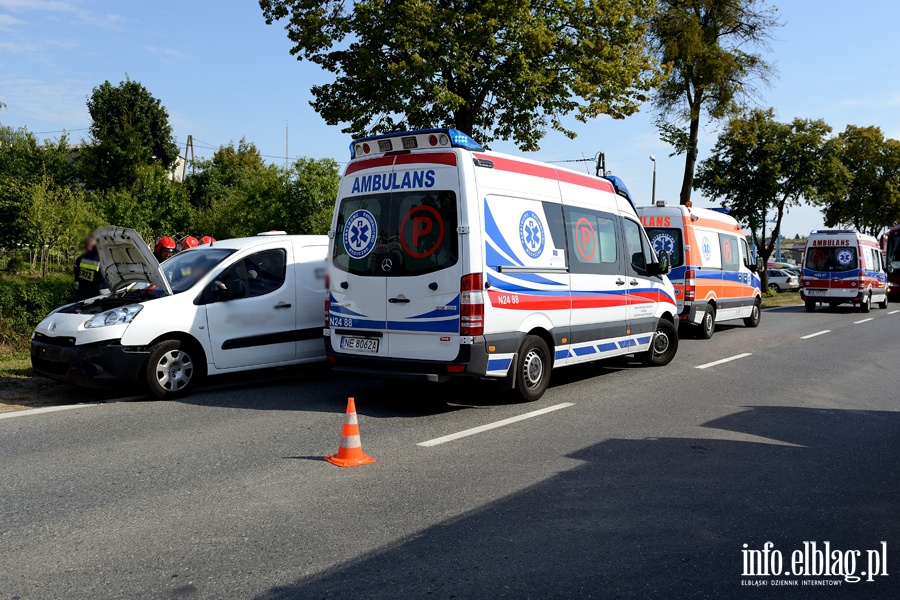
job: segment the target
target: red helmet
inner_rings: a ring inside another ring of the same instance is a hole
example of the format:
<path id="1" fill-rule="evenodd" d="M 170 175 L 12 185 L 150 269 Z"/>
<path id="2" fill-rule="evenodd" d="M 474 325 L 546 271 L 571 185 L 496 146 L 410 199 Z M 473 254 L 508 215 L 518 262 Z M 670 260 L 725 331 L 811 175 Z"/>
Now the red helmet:
<path id="1" fill-rule="evenodd" d="M 191 236 L 187 236 L 182 240 L 181 245 L 183 251 L 187 249 L 196 247 L 200 245 L 200 243 L 195 237 Z"/>
<path id="2" fill-rule="evenodd" d="M 160 238 L 156 245 L 155 250 L 156 253 L 159 253 L 164 250 L 174 251 L 176 247 L 176 241 L 170 237 L 166 236 L 161 238 Z"/>
<path id="3" fill-rule="evenodd" d="M 216 241 L 213 237 L 206 235 L 208 236 L 203 236 L 200 241 L 202 245 L 205 245 L 210 244 Z"/>

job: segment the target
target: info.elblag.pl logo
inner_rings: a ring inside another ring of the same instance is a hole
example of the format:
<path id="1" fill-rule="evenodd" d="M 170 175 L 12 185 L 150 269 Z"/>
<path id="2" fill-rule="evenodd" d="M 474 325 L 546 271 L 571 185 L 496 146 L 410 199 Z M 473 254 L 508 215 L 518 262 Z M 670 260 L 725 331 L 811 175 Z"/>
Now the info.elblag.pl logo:
<path id="1" fill-rule="evenodd" d="M 771 585 L 825 585 L 830 586 L 863 581 L 874 582 L 876 577 L 887 577 L 887 543 L 881 540 L 879 548 L 866 550 L 843 550 L 832 548 L 830 542 L 803 541 L 802 547 L 786 554 L 775 548 L 774 542 L 766 542 L 761 549 L 750 549 L 747 544 L 743 544 L 742 556 L 743 564 L 742 577 L 767 577 L 771 579 L 742 580 L 742 585 L 766 586 Z"/>

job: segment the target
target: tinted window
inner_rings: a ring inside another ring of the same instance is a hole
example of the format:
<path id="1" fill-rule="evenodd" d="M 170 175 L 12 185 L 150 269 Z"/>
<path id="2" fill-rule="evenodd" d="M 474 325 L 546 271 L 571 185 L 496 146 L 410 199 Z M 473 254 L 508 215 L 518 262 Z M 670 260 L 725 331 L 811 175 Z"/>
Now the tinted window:
<path id="1" fill-rule="evenodd" d="M 726 271 L 738 271 L 740 264 L 740 255 L 737 237 L 729 235 L 721 234 L 719 237 L 720 243 L 720 247 L 722 258 L 722 269 Z"/>
<path id="2" fill-rule="evenodd" d="M 664 251 L 668 252 L 670 257 L 670 264 L 672 268 L 684 265 L 683 238 L 682 231 L 677 228 L 660 228 L 652 227 L 645 229 L 654 250 L 658 256 Z"/>
<path id="3" fill-rule="evenodd" d="M 190 288 L 217 265 L 235 251 L 228 249 L 206 248 L 202 249 L 192 250 L 179 253 L 162 263 L 163 273 L 168 280 L 174 293 L 180 293 Z"/>
<path id="4" fill-rule="evenodd" d="M 617 250 L 616 217 L 607 213 L 566 207 L 565 218 L 570 271 L 574 273 L 615 274 L 619 273 Z"/>
<path id="5" fill-rule="evenodd" d="M 742 253 L 744 265 L 748 267 L 753 264 L 752 258 L 750 253 L 749 246 L 745 238 L 740 238 L 740 245 Z"/>
<path id="6" fill-rule="evenodd" d="M 429 273 L 454 265 L 458 260 L 458 244 L 456 195 L 449 191 L 428 191 L 424 192 L 403 192 L 351 197 L 342 200 L 339 208 L 332 261 L 337 268 L 358 275 L 389 276 L 411 276 Z"/>
<path id="7" fill-rule="evenodd" d="M 649 242 L 638 223 L 629 219 L 623 219 L 625 238 L 626 262 L 637 275 L 645 275 L 646 265 L 650 263 L 654 260 Z"/>
<path id="8" fill-rule="evenodd" d="M 237 295 L 230 295 L 229 298 L 252 297 L 261 296 L 272 292 L 280 288 L 285 283 L 286 265 L 286 252 L 282 249 L 273 249 L 256 253 L 237 262 L 225 269 L 217 279 L 225 284 L 233 294 L 241 290 Z"/>
<path id="9" fill-rule="evenodd" d="M 858 268 L 857 248 L 852 247 L 813 247 L 808 249 L 806 257 L 805 267 L 812 270 L 819 271 L 842 272 L 853 270 Z"/>
<path id="10" fill-rule="evenodd" d="M 895 234 L 888 237 L 887 252 L 887 257 L 886 264 L 892 265 L 894 269 L 900 269 L 900 234 Z"/>

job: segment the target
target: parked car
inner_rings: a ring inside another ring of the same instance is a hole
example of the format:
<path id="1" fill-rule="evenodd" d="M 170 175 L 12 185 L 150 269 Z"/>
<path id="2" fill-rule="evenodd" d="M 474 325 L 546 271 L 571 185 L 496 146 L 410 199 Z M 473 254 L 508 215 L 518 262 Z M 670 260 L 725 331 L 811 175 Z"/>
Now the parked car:
<path id="1" fill-rule="evenodd" d="M 52 379 L 89 387 L 105 387 L 144 384 L 149 392 L 162 399 L 186 394 L 203 375 L 324 360 L 323 317 L 327 236 L 262 235 L 257 237 L 225 240 L 186 250 L 159 264 L 135 230 L 107 226 L 96 233 L 102 273 L 112 293 L 57 308 L 38 325 L 32 337 L 31 356 L 35 372 Z"/>
<path id="2" fill-rule="evenodd" d="M 778 292 L 797 291 L 800 285 L 798 276 L 786 270 L 780 269 L 768 269 L 768 289 Z"/>

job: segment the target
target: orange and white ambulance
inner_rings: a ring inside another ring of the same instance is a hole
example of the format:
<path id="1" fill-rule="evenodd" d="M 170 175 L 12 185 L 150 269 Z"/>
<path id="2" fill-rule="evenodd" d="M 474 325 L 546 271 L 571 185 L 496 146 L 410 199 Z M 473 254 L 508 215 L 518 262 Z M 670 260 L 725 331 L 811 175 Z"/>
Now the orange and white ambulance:
<path id="1" fill-rule="evenodd" d="M 638 206 L 636 210 L 657 254 L 669 253 L 671 269 L 669 277 L 675 288 L 680 324 L 694 327 L 703 338 L 712 338 L 717 322 L 740 319 L 749 327 L 757 327 L 760 321 L 761 291 L 757 268 L 752 259 L 744 232 L 733 217 L 718 211 L 690 206 L 667 206 L 659 200 L 656 206 Z"/>
<path id="2" fill-rule="evenodd" d="M 874 237 L 851 230 L 814 230 L 809 235 L 804 255 L 800 292 L 807 312 L 814 311 L 818 302 L 834 307 L 842 303 L 851 303 L 862 312 L 869 312 L 873 303 L 877 303 L 882 309 L 888 307 L 887 278 L 880 246 Z"/>

